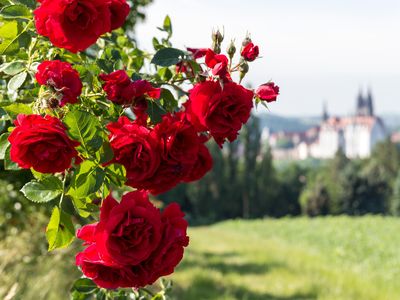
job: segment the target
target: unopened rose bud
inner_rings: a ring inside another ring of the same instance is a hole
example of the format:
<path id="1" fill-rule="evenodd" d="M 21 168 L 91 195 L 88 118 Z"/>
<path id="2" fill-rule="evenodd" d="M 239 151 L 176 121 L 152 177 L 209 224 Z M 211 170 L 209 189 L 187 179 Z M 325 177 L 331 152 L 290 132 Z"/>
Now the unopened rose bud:
<path id="1" fill-rule="evenodd" d="M 227 53 L 229 56 L 231 60 L 236 52 L 236 48 L 234 42 L 235 41 L 231 41 L 231 42 L 228 48 L 227 49 Z"/>
<path id="2" fill-rule="evenodd" d="M 212 39 L 215 43 L 220 44 L 221 44 L 224 38 L 224 37 L 218 29 L 217 31 L 213 31 L 212 35 Z"/>
<path id="3" fill-rule="evenodd" d="M 246 47 L 249 43 L 253 42 L 252 41 L 249 35 L 247 35 L 243 41 L 242 44 L 243 47 Z"/>
<path id="4" fill-rule="evenodd" d="M 213 43 L 212 50 L 213 48 L 213 50 L 216 54 L 220 54 L 221 53 L 221 49 L 220 44 L 216 43 Z"/>
<path id="5" fill-rule="evenodd" d="M 243 61 L 240 65 L 239 67 L 240 77 L 240 82 L 243 79 L 249 70 L 249 66 L 247 62 Z"/>
<path id="6" fill-rule="evenodd" d="M 239 68 L 240 73 L 246 74 L 249 70 L 249 66 L 247 62 L 242 62 Z"/>

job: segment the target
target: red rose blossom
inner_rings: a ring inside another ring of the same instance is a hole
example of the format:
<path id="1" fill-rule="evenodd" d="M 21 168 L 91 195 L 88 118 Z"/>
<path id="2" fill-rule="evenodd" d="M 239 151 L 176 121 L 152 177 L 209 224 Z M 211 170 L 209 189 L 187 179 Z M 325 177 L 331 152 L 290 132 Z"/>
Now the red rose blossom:
<path id="1" fill-rule="evenodd" d="M 198 59 L 204 57 L 208 51 L 210 49 L 206 48 L 187 48 L 188 51 L 191 52 L 194 59 Z"/>
<path id="2" fill-rule="evenodd" d="M 16 162 L 21 168 L 31 168 L 41 173 L 53 173 L 62 172 L 71 167 L 72 159 L 77 157 L 78 154 L 75 148 L 79 143 L 70 139 L 66 132 L 66 127 L 62 124 L 60 120 L 54 117 L 48 116 L 43 117 L 39 115 L 26 115 L 20 114 L 15 121 L 15 128 L 10 135 L 8 139 L 11 145 L 10 157 L 12 161 Z"/>
<path id="3" fill-rule="evenodd" d="M 135 93 L 135 89 L 132 85 L 132 81 L 131 80 L 126 72 L 122 70 L 118 70 L 109 74 L 100 74 L 99 76 L 102 81 L 104 81 L 103 88 L 106 93 L 109 100 L 115 103 L 120 105 L 132 103 Z"/>
<path id="4" fill-rule="evenodd" d="M 213 165 L 213 160 L 211 155 L 207 147 L 203 144 L 202 143 L 199 147 L 197 158 L 194 165 L 191 170 L 183 179 L 184 182 L 189 182 L 196 181 L 200 179 L 208 172 L 212 169 Z"/>
<path id="5" fill-rule="evenodd" d="M 254 61 L 259 55 L 259 47 L 254 45 L 252 42 L 250 42 L 244 47 L 241 53 L 241 56 L 247 61 Z"/>
<path id="6" fill-rule="evenodd" d="M 140 98 L 147 97 L 154 99 L 159 99 L 161 92 L 161 88 L 154 88 L 148 81 L 144 80 L 139 80 L 132 82 L 127 73 L 123 70 L 119 70 L 108 74 L 100 74 L 100 80 L 104 81 L 103 88 L 107 94 L 108 99 L 113 102 L 117 104 L 124 105 L 129 105 L 134 104 L 136 100 L 140 100 Z"/>
<path id="7" fill-rule="evenodd" d="M 196 162 L 195 159 L 198 155 L 200 140 L 194 127 L 184 118 L 182 112 L 174 115 L 170 114 L 164 115 L 161 123 L 157 124 L 154 129 L 159 139 L 160 147 L 162 150 L 162 159 L 159 167 L 151 180 L 151 185 L 148 189 L 152 194 L 156 195 L 167 191 L 176 186 L 191 170 Z"/>
<path id="8" fill-rule="evenodd" d="M 226 82 L 222 87 L 220 83 L 216 81 L 206 81 L 201 83 L 196 84 L 190 92 L 189 99 L 186 105 L 188 117 L 198 131 L 204 131 L 208 130 L 221 148 L 226 138 L 232 142 L 237 138 L 238 132 L 250 117 L 250 112 L 253 105 L 252 99 L 254 95 L 253 92 L 233 82 Z"/>
<path id="9" fill-rule="evenodd" d="M 40 6 L 34 11 L 36 28 L 39 34 L 48 37 L 54 46 L 66 49 L 75 53 L 86 49 L 97 41 L 100 36 L 107 32 L 109 32 L 123 24 L 129 12 L 129 8 L 124 0 L 42 0 Z"/>
<path id="10" fill-rule="evenodd" d="M 130 192 L 122 197 L 121 204 L 110 196 L 105 199 L 101 208 L 100 222 L 87 225 L 77 231 L 77 237 L 85 241 L 87 248 L 76 256 L 76 263 L 81 269 L 85 276 L 92 279 L 99 287 L 111 289 L 132 287 L 139 288 L 154 283 L 159 277 L 171 274 L 176 266 L 182 260 L 184 249 L 188 244 L 189 240 L 186 233 L 188 224 L 184 219 L 184 215 L 177 204 L 173 203 L 166 207 L 162 213 L 151 204 L 145 192 Z"/>
<path id="11" fill-rule="evenodd" d="M 111 0 L 109 7 L 111 15 L 111 30 L 114 30 L 124 25 L 126 19 L 130 11 L 130 7 L 129 6 L 126 2 L 126 0 Z"/>
<path id="12" fill-rule="evenodd" d="M 228 69 L 228 59 L 225 55 L 219 54 L 214 53 L 211 49 L 208 49 L 206 54 L 205 61 L 207 66 L 212 69 L 212 74 L 215 76 L 219 75 L 217 76 L 224 77 L 229 76 Z"/>
<path id="13" fill-rule="evenodd" d="M 157 170 L 160 164 L 160 158 L 161 160 L 158 138 L 154 132 L 144 126 L 139 125 L 135 122 L 131 122 L 126 116 L 121 116 L 118 121 L 107 125 L 108 130 L 110 131 L 109 140 L 114 153 L 114 157 L 113 161 L 124 165 L 127 172 L 127 180 L 126 184 L 132 187 L 140 189 L 145 189 L 152 184 L 151 178 Z"/>
<path id="14" fill-rule="evenodd" d="M 74 70 L 70 64 L 66 62 L 62 62 L 58 60 L 52 61 L 45 61 L 41 63 L 38 67 L 38 71 L 36 74 L 36 79 L 40 85 L 46 85 L 52 88 L 57 95 L 60 95 L 59 99 L 59 106 L 63 106 L 67 103 L 73 104 L 77 103 L 82 90 L 82 83 L 80 79 L 79 74 L 76 70 Z"/>
<path id="15" fill-rule="evenodd" d="M 277 97 L 279 94 L 279 87 L 272 82 L 270 82 L 260 86 L 255 92 L 256 96 L 262 100 L 269 102 L 271 102 L 276 101 Z"/>

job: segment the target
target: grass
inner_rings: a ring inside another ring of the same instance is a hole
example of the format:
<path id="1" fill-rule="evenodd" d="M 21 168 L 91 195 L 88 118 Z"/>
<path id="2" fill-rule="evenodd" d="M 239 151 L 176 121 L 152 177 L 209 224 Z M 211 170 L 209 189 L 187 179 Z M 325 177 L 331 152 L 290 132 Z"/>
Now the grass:
<path id="1" fill-rule="evenodd" d="M 360 299 L 365 300 L 400 299 L 400 219 L 370 216 L 359 218 L 339 217 L 244 221 L 228 221 L 211 226 L 190 228 L 191 242 L 183 261 L 171 278 L 175 282 L 173 299 L 186 300 L 207 300 L 211 299 L 232 300 L 236 299 L 247 300 L 341 299 Z M 16 242 L 7 245 L 13 250 L 9 263 L 4 259 L 5 241 L 0 242 L 0 299 L 17 283 L 15 299 L 68 299 L 66 292 L 68 286 L 78 274 L 73 266 L 73 252 L 60 252 L 52 255 L 44 254 L 36 258 L 29 258 L 30 249 L 27 235 L 19 235 Z"/>
<path id="2" fill-rule="evenodd" d="M 372 217 L 355 218 L 343 217 L 327 217 L 329 218 L 244 221 L 229 221 L 212 226 L 191 229 L 191 243 L 184 260 L 173 277 L 178 286 L 175 290 L 177 299 L 246 299 L 251 300 L 322 299 L 374 299 L 400 299 L 400 220 L 394 218 Z"/>

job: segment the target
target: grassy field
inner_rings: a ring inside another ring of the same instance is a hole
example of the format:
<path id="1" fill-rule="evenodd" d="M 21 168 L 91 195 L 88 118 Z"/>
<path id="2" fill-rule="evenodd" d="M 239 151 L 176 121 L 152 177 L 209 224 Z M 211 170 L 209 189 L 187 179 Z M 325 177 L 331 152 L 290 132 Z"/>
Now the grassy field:
<path id="1" fill-rule="evenodd" d="M 191 243 L 184 260 L 172 278 L 175 282 L 173 299 L 186 300 L 230 299 L 263 300 L 326 299 L 352 299 L 373 300 L 386 299 L 391 300 L 400 299 L 400 219 L 376 217 L 350 218 L 345 217 L 327 217 L 329 218 L 264 220 L 254 221 L 229 221 L 206 227 L 190 228 Z M 68 299 L 60 294 L 77 274 L 73 270 L 71 252 L 48 255 L 22 265 L 16 260 L 13 268 L 9 266 L 0 259 L 3 268 L 0 273 L 0 298 L 4 297 L 1 290 L 9 290 L 12 285 L 12 276 L 19 278 L 15 299 Z M 51 283 L 47 289 L 38 284 L 40 278 Z M 0 254 L 5 251 L 3 242 L 0 248 Z"/>

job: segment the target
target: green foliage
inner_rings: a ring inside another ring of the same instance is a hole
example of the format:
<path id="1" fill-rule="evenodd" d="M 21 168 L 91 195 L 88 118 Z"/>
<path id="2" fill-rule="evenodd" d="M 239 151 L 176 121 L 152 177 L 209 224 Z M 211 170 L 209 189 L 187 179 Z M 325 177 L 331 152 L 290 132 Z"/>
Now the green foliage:
<path id="1" fill-rule="evenodd" d="M 154 56 L 151 62 L 152 63 L 156 65 L 166 67 L 170 66 L 175 65 L 184 57 L 185 53 L 181 50 L 174 48 L 163 48 L 159 50 L 158 50 L 156 54 Z"/>
<path id="2" fill-rule="evenodd" d="M 63 193 L 63 186 L 61 181 L 57 177 L 51 176 L 46 176 L 40 181 L 32 181 L 24 185 L 21 191 L 25 196 L 25 197 L 34 202 L 39 203 L 48 202 L 54 199 L 59 196 Z"/>
<path id="3" fill-rule="evenodd" d="M 75 236 L 75 231 L 73 223 L 72 225 L 71 217 L 57 207 L 56 206 L 53 210 L 51 217 L 46 229 L 46 237 L 49 245 L 48 250 L 51 251 L 60 248 L 64 248 L 70 245 L 73 240 Z"/>

